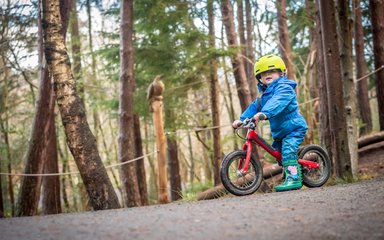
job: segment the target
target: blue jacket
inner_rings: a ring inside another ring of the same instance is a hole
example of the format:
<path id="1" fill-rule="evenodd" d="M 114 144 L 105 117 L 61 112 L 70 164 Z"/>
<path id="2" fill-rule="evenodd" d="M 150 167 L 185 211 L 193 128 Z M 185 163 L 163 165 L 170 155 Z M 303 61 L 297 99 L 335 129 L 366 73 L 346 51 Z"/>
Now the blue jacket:
<path id="1" fill-rule="evenodd" d="M 262 94 L 261 98 L 258 98 L 250 104 L 240 117 L 241 122 L 242 121 L 247 118 L 251 118 L 258 112 L 262 112 L 268 117 L 273 139 L 282 139 L 294 131 L 306 132 L 308 128 L 305 119 L 299 112 L 297 98 L 294 90 L 297 84 L 293 81 L 288 79 L 284 76 L 283 76 L 271 82 Z M 260 107 L 258 111 L 258 102 L 260 99 Z M 259 85 L 259 90 L 262 90 Z"/>

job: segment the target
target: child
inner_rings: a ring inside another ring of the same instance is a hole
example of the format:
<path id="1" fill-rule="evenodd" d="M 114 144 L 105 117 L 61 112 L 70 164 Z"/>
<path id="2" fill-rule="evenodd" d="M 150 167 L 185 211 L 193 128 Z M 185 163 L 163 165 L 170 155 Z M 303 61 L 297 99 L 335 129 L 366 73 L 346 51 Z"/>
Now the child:
<path id="1" fill-rule="evenodd" d="M 275 187 L 275 191 L 285 191 L 299 189 L 302 187 L 301 169 L 297 161 L 298 157 L 296 152 L 302 142 L 307 131 L 307 125 L 305 120 L 299 112 L 297 99 L 295 92 L 296 83 L 294 81 L 287 79 L 285 75 L 286 67 L 282 59 L 275 55 L 271 54 L 262 57 L 255 62 L 254 73 L 259 82 L 258 86 L 259 90 L 262 95 L 253 102 L 250 105 L 242 114 L 240 120 L 236 120 L 232 123 L 234 128 L 239 127 L 244 119 L 253 117 L 257 122 L 260 121 L 260 116 L 262 116 L 270 121 L 270 127 L 274 141 L 272 146 L 277 149 L 282 153 L 282 164 L 284 168 L 285 180 L 283 184 Z"/>

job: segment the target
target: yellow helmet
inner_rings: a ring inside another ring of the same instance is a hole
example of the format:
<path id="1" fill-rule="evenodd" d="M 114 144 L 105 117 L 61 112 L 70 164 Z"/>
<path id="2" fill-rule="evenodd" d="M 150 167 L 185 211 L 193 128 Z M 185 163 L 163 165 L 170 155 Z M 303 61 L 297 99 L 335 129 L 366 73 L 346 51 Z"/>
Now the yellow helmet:
<path id="1" fill-rule="evenodd" d="M 260 74 L 266 71 L 274 69 L 281 70 L 279 71 L 285 72 L 286 70 L 286 66 L 283 60 L 279 56 L 272 54 L 268 54 L 270 55 L 266 55 L 257 60 L 254 65 L 254 73 L 257 79 L 260 80 L 261 78 Z"/>

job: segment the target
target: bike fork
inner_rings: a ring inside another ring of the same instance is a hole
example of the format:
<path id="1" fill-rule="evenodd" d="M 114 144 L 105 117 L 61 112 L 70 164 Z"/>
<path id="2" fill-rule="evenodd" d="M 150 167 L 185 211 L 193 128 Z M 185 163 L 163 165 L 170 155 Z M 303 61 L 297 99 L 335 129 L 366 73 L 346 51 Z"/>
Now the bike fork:
<path id="1" fill-rule="evenodd" d="M 246 141 L 242 149 L 247 151 L 245 159 L 240 159 L 238 166 L 238 167 L 237 171 L 238 175 L 244 175 L 248 172 L 249 168 L 249 164 L 252 152 L 252 145 L 250 141 Z"/>

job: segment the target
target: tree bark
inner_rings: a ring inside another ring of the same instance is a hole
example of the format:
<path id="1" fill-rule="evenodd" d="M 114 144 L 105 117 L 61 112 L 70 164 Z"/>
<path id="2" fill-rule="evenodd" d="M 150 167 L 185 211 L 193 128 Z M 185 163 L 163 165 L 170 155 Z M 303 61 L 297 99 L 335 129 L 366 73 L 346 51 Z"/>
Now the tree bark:
<path id="1" fill-rule="evenodd" d="M 355 83 L 353 77 L 353 70 L 352 47 L 352 21 L 350 15 L 349 0 L 338 0 L 338 4 L 339 30 L 339 43 L 340 55 L 342 74 L 344 94 L 344 98 L 347 124 L 347 132 L 349 148 L 351 159 L 351 163 L 352 173 L 355 178 L 357 175 L 358 168 L 357 135 L 356 103 L 356 96 Z"/>
<path id="2" fill-rule="evenodd" d="M 257 82 L 254 73 L 253 68 L 255 60 L 253 44 L 253 29 L 252 18 L 251 13 L 252 15 L 252 10 L 250 2 L 250 0 L 245 0 L 246 6 L 246 30 L 247 34 L 246 45 L 246 56 L 248 61 L 246 61 L 246 68 L 247 72 L 246 72 L 251 95 L 251 99 L 256 99 L 258 94 L 257 86 Z"/>
<path id="3" fill-rule="evenodd" d="M 305 0 L 306 12 L 306 17 L 311 20 L 311 24 L 309 28 L 310 40 L 310 61 L 309 68 L 310 66 L 309 73 L 309 79 L 308 84 L 310 95 L 312 99 L 319 97 L 318 78 L 317 80 L 316 73 L 316 66 L 317 66 L 315 61 L 318 57 L 318 52 L 317 48 L 318 42 L 316 30 L 316 18 L 317 16 L 314 9 L 314 1 L 312 0 Z"/>
<path id="4" fill-rule="evenodd" d="M 167 138 L 168 161 L 169 170 L 170 174 L 171 196 L 171 201 L 175 201 L 181 198 L 181 194 L 182 190 L 181 183 L 180 170 L 178 152 L 178 148 L 175 136 L 172 136 L 168 135 Z"/>
<path id="5" fill-rule="evenodd" d="M 252 101 L 252 100 L 246 76 L 244 65 L 240 51 L 237 51 L 231 58 L 233 70 L 237 88 L 238 95 L 242 111 L 245 111 L 248 106 Z M 223 21 L 226 30 L 228 42 L 229 47 L 233 48 L 237 48 L 239 47 L 237 39 L 237 35 L 235 29 L 233 13 L 231 2 L 228 0 L 221 0 L 221 9 Z"/>
<path id="6" fill-rule="evenodd" d="M 6 157 L 7 163 L 7 170 L 10 174 L 12 171 L 12 156 L 11 149 L 9 141 L 9 114 L 8 93 L 10 73 L 10 69 L 6 65 L 6 59 L 4 53 L 0 56 L 0 66 L 4 68 L 3 74 L 4 74 L 2 79 L 4 83 L 1 90 L 2 93 L 0 105 L 1 103 L 0 109 L 2 110 L 0 120 L 0 128 L 4 142 L 5 146 Z M 11 216 L 15 216 L 15 208 L 14 187 L 13 180 L 11 175 L 8 175 L 8 191 L 9 199 L 11 207 Z"/>
<path id="7" fill-rule="evenodd" d="M 73 68 L 74 76 L 76 80 L 76 84 L 79 94 L 83 100 L 84 102 L 84 81 L 82 77 L 81 62 L 81 39 L 79 29 L 78 17 L 76 0 L 72 0 L 72 6 L 69 26 L 70 24 L 71 40 L 72 60 L 73 64 Z"/>
<path id="8" fill-rule="evenodd" d="M 220 127 L 219 129 L 220 123 L 219 94 L 219 87 L 217 71 L 217 59 L 211 59 L 209 65 L 210 63 L 210 81 L 211 103 L 212 121 L 212 125 L 217 127 L 213 129 L 213 156 L 214 178 L 214 185 L 218 185 L 221 181 L 220 180 L 219 172 L 221 161 L 222 156 L 221 155 L 222 149 L 221 151 L 221 146 Z M 209 27 L 209 42 L 210 48 L 215 48 L 215 26 L 214 21 L 213 0 L 209 0 L 207 5 L 208 9 Z"/>
<path id="9" fill-rule="evenodd" d="M 182 197 L 182 189 L 180 171 L 180 163 L 178 151 L 179 150 L 178 145 L 176 133 L 177 129 L 176 125 L 174 124 L 176 120 L 174 110 L 175 109 L 167 108 L 165 110 L 165 121 L 166 125 L 170 132 L 166 137 L 167 145 L 166 143 L 167 148 L 167 152 L 168 172 L 170 183 L 170 193 L 171 201 L 176 201 Z"/>
<path id="10" fill-rule="evenodd" d="M 60 176 L 44 176 L 43 179 L 43 214 L 57 214 L 62 212 L 61 204 L 60 185 Z M 59 171 L 58 163 L 56 134 L 55 119 L 55 115 L 54 111 L 55 103 L 56 98 L 55 98 L 54 94 L 51 94 L 51 107 L 50 111 L 51 115 L 49 121 L 50 128 L 48 134 L 48 143 L 45 158 L 45 166 L 44 173 L 58 173 Z M 51 93 L 53 90 L 51 88 Z"/>
<path id="11" fill-rule="evenodd" d="M 134 106 L 133 92 L 135 87 L 134 72 L 133 28 L 133 0 L 123 0 L 121 6 L 121 30 L 120 40 L 121 48 L 120 57 L 121 61 L 120 72 L 120 104 L 119 108 L 120 114 L 120 124 L 119 147 L 119 159 L 122 163 L 135 158 L 134 112 L 133 106 Z M 123 165 L 121 171 L 126 193 L 126 205 L 129 207 L 141 206 L 141 200 L 136 171 L 136 163 L 133 162 Z"/>
<path id="12" fill-rule="evenodd" d="M 284 62 L 285 62 L 287 69 L 287 77 L 292 80 L 295 80 L 295 72 L 292 55 L 291 44 L 289 39 L 288 30 L 287 20 L 286 7 L 286 0 L 278 0 L 276 4 L 277 4 L 277 7 L 278 11 L 277 11 L 279 35 L 279 45 L 280 53 Z"/>
<path id="13" fill-rule="evenodd" d="M 46 163 L 48 159 L 48 153 L 51 140 L 50 130 L 56 127 L 50 125 L 55 123 L 52 119 L 54 116 L 54 99 L 51 84 L 51 79 L 43 57 L 43 42 L 41 18 L 39 14 L 39 54 L 40 76 L 39 99 L 37 103 L 35 119 L 34 120 L 31 139 L 26 158 L 26 164 L 24 172 L 28 174 L 42 174 Z M 17 216 L 31 216 L 36 214 L 40 197 L 40 192 L 42 177 L 40 176 L 26 176 L 22 178 L 21 185 L 21 189 L 19 195 L 17 211 Z M 69 7 L 67 6 L 68 2 L 61 1 L 60 5 L 61 25 L 60 33 L 64 39 L 68 20 Z M 51 161 L 55 161 L 55 159 L 49 159 Z M 49 162 L 52 164 L 58 164 L 57 163 Z M 41 6 L 39 2 L 39 10 Z"/>
<path id="14" fill-rule="evenodd" d="M 360 4 L 360 0 L 353 0 L 354 17 L 354 38 L 356 58 L 356 79 L 359 79 L 367 74 L 367 67 L 365 62 L 364 53 L 364 35 L 362 23 L 361 9 Z M 360 128 L 360 135 L 364 135 L 369 134 L 372 130 L 371 108 L 370 108 L 368 92 L 368 79 L 364 79 L 357 82 L 357 102 L 361 120 L 363 125 Z"/>
<path id="15" fill-rule="evenodd" d="M 83 103 L 77 94 L 74 78 L 72 74 L 64 38 L 61 33 L 62 26 L 59 13 L 59 1 L 53 1 L 43 0 L 43 29 L 45 44 L 45 54 L 49 70 L 54 80 L 54 88 L 65 132 L 67 139 L 67 143 L 78 167 L 89 196 L 91 204 L 94 210 L 111 209 L 120 207 L 117 196 L 109 179 L 98 152 L 95 137 L 91 132 L 87 120 Z"/>
<path id="16" fill-rule="evenodd" d="M 384 8 L 384 0 L 369 0 L 369 7 L 371 15 L 371 19 L 373 35 L 373 44 L 374 58 L 375 68 L 377 69 L 384 66 L 384 14 L 383 16 Z M 376 80 L 376 93 L 378 104 L 379 115 L 380 131 L 384 131 L 384 69 L 380 69 L 382 70 L 376 72 L 375 76 Z"/>
<path id="17" fill-rule="evenodd" d="M 189 175 L 189 182 L 193 185 L 195 173 L 195 161 L 193 152 L 193 148 L 191 138 L 190 132 L 188 130 L 188 145 L 190 158 Z"/>
<path id="18" fill-rule="evenodd" d="M 149 201 L 147 189 L 146 174 L 144 162 L 144 158 L 136 161 L 137 177 L 138 181 L 139 193 L 140 191 L 141 205 L 144 206 L 149 205 Z M 134 113 L 134 120 L 135 142 L 135 147 L 136 151 L 135 152 L 135 156 L 136 158 L 144 156 L 143 152 L 142 139 L 140 129 L 140 120 L 138 115 Z"/>
<path id="19" fill-rule="evenodd" d="M 242 59 L 245 71 L 246 77 L 249 87 L 251 98 L 251 99 L 255 99 L 251 96 L 256 93 L 256 88 L 251 88 L 251 86 L 249 83 L 248 74 L 250 65 L 248 63 L 249 59 L 247 59 L 247 43 L 245 35 L 245 31 L 246 31 L 244 24 L 244 7 L 243 0 L 237 0 L 237 18 L 238 34 L 240 43 L 240 47 Z"/>
<path id="20" fill-rule="evenodd" d="M 158 186 L 157 181 L 158 177 L 155 164 L 154 161 L 156 160 L 150 156 L 147 157 L 150 168 L 149 183 L 149 198 L 151 199 L 155 199 L 158 195 Z M 148 121 L 146 121 L 144 125 L 144 138 L 147 139 L 149 138 L 148 131 Z M 145 144 L 145 150 L 147 154 L 150 152 L 149 149 L 149 144 Z"/>
<path id="21" fill-rule="evenodd" d="M 343 90 L 340 61 L 339 60 L 338 37 L 336 29 L 336 14 L 335 6 L 333 1 L 330 2 L 320 1 L 320 13 L 322 36 L 326 83 L 328 100 L 328 106 L 330 127 L 331 135 L 333 160 L 335 173 L 337 177 L 345 178 L 351 176 L 352 172 L 349 148 L 348 143 L 347 128 L 346 115 L 344 110 L 345 106 L 343 96 Z"/>
<path id="22" fill-rule="evenodd" d="M 4 216 L 4 209 L 3 194 L 2 179 L 2 175 L 0 175 L 0 218 L 3 218 Z M 2 169 L 1 163 L 0 165 L 0 172 L 3 172 Z M 4 161 L 0 156 L 0 162 L 4 162 Z"/>
<path id="23" fill-rule="evenodd" d="M 48 124 L 49 122 L 48 142 L 44 156 L 45 160 L 44 173 L 58 173 L 59 171 L 58 165 L 57 142 L 56 130 L 55 117 L 55 107 L 56 97 L 54 91 L 50 83 L 50 92 L 49 115 Z M 47 176 L 43 178 L 43 214 L 57 214 L 62 212 L 61 206 L 60 189 L 60 176 Z M 66 39 L 66 32 L 68 24 L 68 19 L 70 11 L 71 1 L 60 0 L 60 9 L 61 21 L 63 26 L 62 30 L 62 34 Z M 41 57 L 40 63 L 46 65 L 45 60 L 43 57 L 44 48 L 42 43 L 43 41 L 42 27 L 39 25 L 40 29 L 39 34 L 41 41 L 39 45 L 39 53 Z M 49 75 L 48 68 L 44 66 L 45 73 L 45 77 L 48 77 L 47 81 L 51 82 L 51 78 Z"/>
<path id="24" fill-rule="evenodd" d="M 316 34 L 317 40 L 317 60 L 316 58 L 317 66 L 317 74 L 319 90 L 320 114 L 320 144 L 325 147 L 329 155 L 330 159 L 333 159 L 332 150 L 331 133 L 330 129 L 329 114 L 328 105 L 327 86 L 325 75 L 324 54 L 323 50 L 322 33 L 321 26 L 320 13 L 319 8 L 320 0 L 316 0 L 316 5 L 315 3 L 316 11 L 316 26 L 317 36 Z"/>

